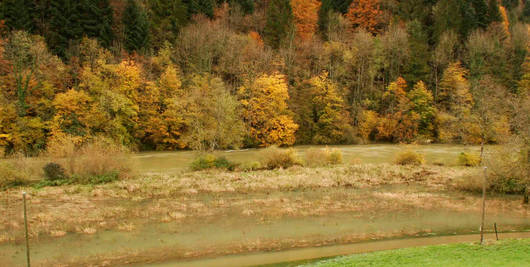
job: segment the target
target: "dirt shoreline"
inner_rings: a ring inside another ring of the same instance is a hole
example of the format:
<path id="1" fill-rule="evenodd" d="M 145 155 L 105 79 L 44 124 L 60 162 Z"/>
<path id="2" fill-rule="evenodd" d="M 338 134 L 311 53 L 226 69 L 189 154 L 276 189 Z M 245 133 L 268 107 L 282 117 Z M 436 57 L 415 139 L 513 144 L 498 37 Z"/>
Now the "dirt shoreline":
<path id="1" fill-rule="evenodd" d="M 469 242 L 476 242 L 480 239 L 480 234 L 469 234 L 465 235 L 438 236 L 372 241 L 348 244 L 317 247 L 301 248 L 296 249 L 272 252 L 246 254 L 242 255 L 232 255 L 219 257 L 215 258 L 186 261 L 169 261 L 161 263 L 131 265 L 135 267 L 147 266 L 152 267 L 164 267 L 168 266 L 181 267 L 207 267 L 258 266 L 255 262 L 260 262 L 259 266 L 301 261 L 346 255 L 364 253 L 413 247 L 460 243 Z M 519 232 L 499 233 L 499 239 L 530 238 L 530 231 L 528 232 Z M 485 236 L 486 240 L 495 240 L 495 233 L 487 233 Z"/>

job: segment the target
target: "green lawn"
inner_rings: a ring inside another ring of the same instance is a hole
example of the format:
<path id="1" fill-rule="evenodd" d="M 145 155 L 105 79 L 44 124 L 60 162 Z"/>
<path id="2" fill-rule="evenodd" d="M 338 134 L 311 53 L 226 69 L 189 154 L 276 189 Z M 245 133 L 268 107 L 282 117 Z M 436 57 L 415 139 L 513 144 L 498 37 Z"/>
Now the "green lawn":
<path id="1" fill-rule="evenodd" d="M 522 239 L 520 240 L 506 240 L 487 245 L 481 246 L 475 243 L 471 244 L 467 243 L 410 248 L 346 256 L 325 260 L 303 266 L 327 266 L 331 267 L 340 266 L 442 266 L 519 266 L 530 266 L 530 239 Z"/>

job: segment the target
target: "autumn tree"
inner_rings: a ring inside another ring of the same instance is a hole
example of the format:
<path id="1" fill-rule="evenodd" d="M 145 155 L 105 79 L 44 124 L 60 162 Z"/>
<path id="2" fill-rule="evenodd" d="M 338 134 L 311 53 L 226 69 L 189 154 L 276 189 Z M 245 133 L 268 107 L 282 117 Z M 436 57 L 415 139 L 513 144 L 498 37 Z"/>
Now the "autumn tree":
<path id="1" fill-rule="evenodd" d="M 382 11 L 380 10 L 378 1 L 374 0 L 357 0 L 352 2 L 346 15 L 355 30 L 357 28 L 362 28 L 369 32 L 373 34 L 379 33 L 381 30 L 381 21 Z"/>
<path id="2" fill-rule="evenodd" d="M 278 145 L 291 145 L 295 143 L 295 133 L 299 126 L 293 122 L 291 113 L 287 105 L 287 100 L 289 99 L 288 88 L 284 75 L 275 74 L 273 75 L 263 75 L 254 81 L 249 81 L 239 89 L 238 93 L 243 110 L 243 119 L 247 126 L 250 140 L 246 141 L 251 145 L 267 146 L 275 144 Z"/>
<path id="3" fill-rule="evenodd" d="M 407 97 L 410 102 L 410 107 L 409 105 L 410 112 L 413 112 L 419 116 L 419 133 L 424 136 L 429 137 L 433 135 L 434 129 L 434 120 L 437 112 L 434 105 L 434 101 L 433 96 L 430 90 L 428 90 L 424 82 L 420 81 L 415 84 L 412 90 L 407 93 Z"/>
<path id="4" fill-rule="evenodd" d="M 391 83 L 383 95 L 382 105 L 380 113 L 380 119 L 376 127 L 377 131 L 376 138 L 380 140 L 386 140 L 396 142 L 411 142 L 416 136 L 418 132 L 420 116 L 417 113 L 410 109 L 410 101 L 407 97 L 406 89 L 407 85 L 406 81 L 403 78 L 399 77 L 396 81 Z"/>
<path id="5" fill-rule="evenodd" d="M 463 142 L 467 135 L 469 128 L 471 110 L 473 103 L 473 99 L 470 90 L 470 84 L 466 77 L 468 73 L 466 69 L 463 68 L 459 62 L 451 63 L 444 72 L 439 87 L 439 92 L 436 105 L 440 113 L 438 117 L 439 122 L 438 131 L 438 136 L 441 141 L 448 142 Z"/>
<path id="6" fill-rule="evenodd" d="M 138 94 L 138 104 L 139 108 L 138 119 L 138 128 L 135 133 L 136 137 L 140 139 L 143 148 L 162 150 L 184 149 L 187 145 L 182 137 L 189 124 L 185 117 L 185 101 L 186 97 L 184 89 L 182 86 L 181 76 L 177 68 L 172 65 L 167 65 L 156 82 L 150 82 L 144 87 L 140 87 Z"/>
<path id="7" fill-rule="evenodd" d="M 313 131 L 312 143 L 323 144 L 334 144 L 345 143 L 350 141 L 352 130 L 350 124 L 349 114 L 342 98 L 338 93 L 337 86 L 328 79 L 326 72 L 307 81 L 311 92 L 311 110 L 310 112 L 311 120 L 314 124 Z"/>
<path id="8" fill-rule="evenodd" d="M 17 100 L 17 114 L 22 117 L 26 115 L 29 107 L 27 103 L 27 98 L 30 93 L 31 86 L 36 86 L 32 82 L 37 74 L 39 66 L 46 56 L 48 58 L 47 50 L 43 42 L 30 36 L 28 33 L 20 31 L 14 31 L 10 36 L 5 46 L 5 58 L 11 63 L 12 69 L 12 74 L 15 82 L 14 89 Z"/>
<path id="9" fill-rule="evenodd" d="M 184 116 L 189 123 L 189 127 L 183 136 L 183 140 L 186 142 L 188 147 L 197 150 L 208 150 L 238 148 L 241 146 L 242 140 L 244 134 L 242 121 L 238 110 L 239 104 L 224 85 L 221 79 L 206 74 L 201 76 L 197 75 L 191 78 L 188 90 L 188 95 L 184 112 Z"/>
<path id="10" fill-rule="evenodd" d="M 291 4 L 293 12 L 293 18 L 296 29 L 296 34 L 298 39 L 302 41 L 308 41 L 312 39 L 314 34 L 317 29 L 318 15 L 318 11 L 321 5 L 320 1 L 314 0 L 291 0 Z"/>
<path id="11" fill-rule="evenodd" d="M 325 72 L 320 75 L 305 81 L 294 90 L 293 102 L 295 102 L 299 105 L 293 105 L 293 109 L 296 113 L 295 117 L 297 123 L 300 127 L 297 133 L 297 140 L 305 143 L 318 144 L 338 144 L 351 142 L 352 130 L 349 114 L 343 99 L 339 94 L 339 90 L 336 84 L 328 78 L 328 74 Z"/>
<path id="12" fill-rule="evenodd" d="M 51 128 L 52 138 L 67 134 L 73 136 L 79 137 L 85 140 L 98 133 L 103 133 L 105 129 L 104 128 L 107 119 L 101 107 L 88 93 L 71 89 L 69 91 L 56 95 L 53 104 L 54 108 L 56 111 L 52 121 Z"/>
<path id="13" fill-rule="evenodd" d="M 431 57 L 431 61 L 432 71 L 434 83 L 433 95 L 435 100 L 437 99 L 438 91 L 438 86 L 444 70 L 448 65 L 456 59 L 456 51 L 458 40 L 456 33 L 450 30 L 445 32 L 441 35 L 437 45 L 432 52 Z"/>
<path id="14" fill-rule="evenodd" d="M 510 133 L 510 127 L 508 119 L 507 99 L 508 97 L 507 90 L 500 85 L 490 76 L 485 76 L 472 87 L 473 104 L 471 120 L 473 124 L 473 131 L 470 132 L 468 140 L 472 143 L 481 144 L 481 151 L 484 151 L 484 145 L 488 143 L 500 143 L 506 140 Z"/>

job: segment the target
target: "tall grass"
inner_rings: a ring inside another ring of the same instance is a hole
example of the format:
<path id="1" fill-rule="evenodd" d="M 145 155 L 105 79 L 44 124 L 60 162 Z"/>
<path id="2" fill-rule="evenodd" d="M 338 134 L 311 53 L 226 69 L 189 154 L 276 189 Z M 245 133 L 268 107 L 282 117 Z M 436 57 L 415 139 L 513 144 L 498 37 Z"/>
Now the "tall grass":
<path id="1" fill-rule="evenodd" d="M 74 137 L 66 136 L 58 140 L 55 140 L 49 144 L 47 151 L 47 156 L 51 161 L 60 165 L 64 168 L 67 176 L 80 180 L 83 180 L 90 177 L 101 176 L 106 176 L 110 174 L 116 175 L 120 179 L 129 178 L 133 173 L 133 164 L 129 152 L 125 147 L 116 144 L 110 140 L 102 137 L 97 137 L 88 142 L 80 145 Z"/>
<path id="2" fill-rule="evenodd" d="M 43 175 L 42 168 L 46 162 L 37 158 L 28 158 L 21 154 L 14 154 L 9 157 L 4 159 L 0 159 L 0 189 L 4 189 L 8 187 L 19 186 L 26 185 L 41 179 Z"/>

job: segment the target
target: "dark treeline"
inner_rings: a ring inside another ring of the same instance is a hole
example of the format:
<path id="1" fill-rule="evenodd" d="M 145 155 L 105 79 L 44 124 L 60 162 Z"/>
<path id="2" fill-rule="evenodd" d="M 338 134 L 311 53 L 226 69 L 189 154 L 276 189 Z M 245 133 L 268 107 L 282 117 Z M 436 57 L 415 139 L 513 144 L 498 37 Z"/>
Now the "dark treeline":
<path id="1" fill-rule="evenodd" d="M 262 0 L 5 0 L 0 3 L 0 145 L 7 152 L 38 153 L 50 143 L 65 137 L 77 139 L 80 144 L 96 136 L 103 136 L 135 149 L 217 149 L 248 146 L 307 144 L 345 144 L 367 142 L 396 142 L 497 143 L 514 134 L 520 134 L 525 125 L 517 114 L 528 105 L 530 66 L 528 55 L 530 4 L 519 0 Z"/>

